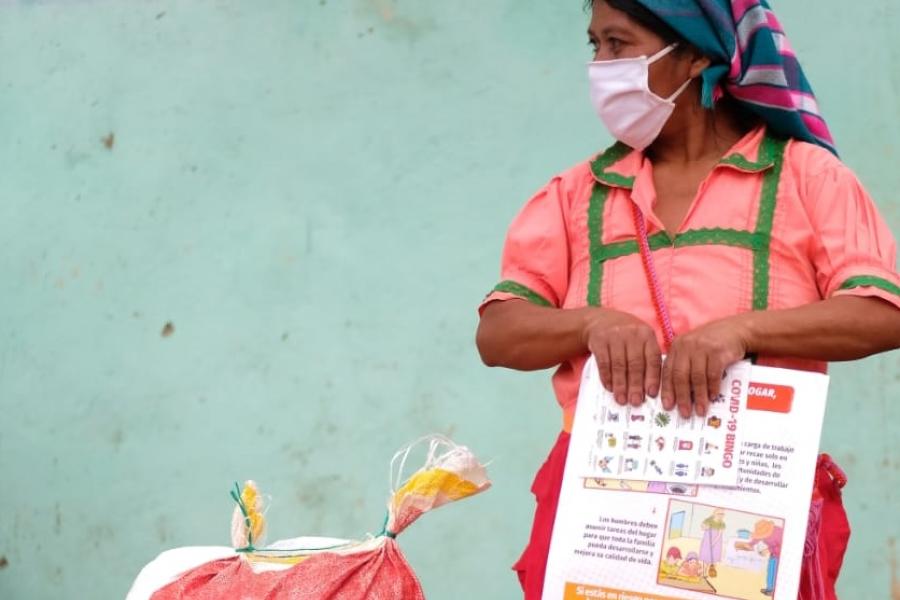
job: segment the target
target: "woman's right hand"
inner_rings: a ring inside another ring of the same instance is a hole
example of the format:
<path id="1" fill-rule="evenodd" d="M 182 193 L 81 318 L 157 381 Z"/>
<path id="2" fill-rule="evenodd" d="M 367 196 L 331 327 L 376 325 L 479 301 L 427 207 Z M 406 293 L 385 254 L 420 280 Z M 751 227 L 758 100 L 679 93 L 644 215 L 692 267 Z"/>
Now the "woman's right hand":
<path id="1" fill-rule="evenodd" d="M 612 392 L 618 405 L 640 406 L 647 395 L 655 397 L 659 393 L 662 364 L 662 354 L 653 329 L 645 322 L 627 313 L 606 309 L 597 309 L 587 321 L 583 333 L 585 344 L 596 359 L 602 383 L 606 389 Z"/>

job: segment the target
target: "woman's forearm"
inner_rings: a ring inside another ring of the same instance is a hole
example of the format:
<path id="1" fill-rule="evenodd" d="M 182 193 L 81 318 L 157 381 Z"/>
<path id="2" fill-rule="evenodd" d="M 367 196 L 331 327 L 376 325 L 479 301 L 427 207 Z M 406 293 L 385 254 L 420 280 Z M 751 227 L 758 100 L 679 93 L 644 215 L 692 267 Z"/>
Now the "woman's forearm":
<path id="1" fill-rule="evenodd" d="M 792 309 L 746 313 L 737 317 L 746 337 L 748 351 L 757 355 L 800 358 L 825 361 L 842 361 L 859 359 L 877 353 L 900 348 L 900 310 L 885 301 L 875 298 L 848 296 L 839 296 L 827 300 Z"/>
<path id="2" fill-rule="evenodd" d="M 572 309 L 560 309 L 535 306 L 521 300 L 491 302 L 483 312 L 476 338 L 476 342 L 483 361 L 490 366 L 501 366 L 519 370 L 534 370 L 552 367 L 578 356 L 591 353 L 596 357 L 600 377 L 604 386 L 614 394 L 616 401 L 623 405 L 628 401 L 638 407 L 646 395 L 654 396 L 658 393 L 661 368 L 661 353 L 654 331 L 648 324 L 629 314 L 619 311 L 595 307 Z"/>
<path id="3" fill-rule="evenodd" d="M 560 309 L 536 306 L 520 299 L 491 303 L 484 309 L 476 335 L 476 343 L 483 362 L 489 366 L 498 366 L 527 371 L 553 367 L 573 357 L 587 352 L 587 344 L 584 333 L 590 317 L 591 309 Z"/>

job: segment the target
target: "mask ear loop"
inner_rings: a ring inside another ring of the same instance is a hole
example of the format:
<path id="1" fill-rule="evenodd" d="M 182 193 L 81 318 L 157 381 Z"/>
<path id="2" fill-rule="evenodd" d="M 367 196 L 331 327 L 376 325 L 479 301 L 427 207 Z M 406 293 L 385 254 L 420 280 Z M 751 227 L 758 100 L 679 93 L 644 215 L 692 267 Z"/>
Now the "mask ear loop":
<path id="1" fill-rule="evenodd" d="M 661 59 L 673 51 L 680 45 L 676 42 L 662 49 L 647 59 L 647 64 L 649 65 L 654 63 Z"/>
<path id="2" fill-rule="evenodd" d="M 648 66 L 656 62 L 676 49 L 680 44 L 676 42 L 666 47 L 647 59 L 647 64 Z M 671 95 L 665 99 L 666 102 L 671 103 L 679 97 L 689 86 L 693 82 L 694 78 L 690 78 Z"/>
<path id="3" fill-rule="evenodd" d="M 670 96 L 666 100 L 666 102 L 671 103 L 675 101 L 690 85 L 694 80 L 694 78 L 689 78 L 683 85 Z"/>

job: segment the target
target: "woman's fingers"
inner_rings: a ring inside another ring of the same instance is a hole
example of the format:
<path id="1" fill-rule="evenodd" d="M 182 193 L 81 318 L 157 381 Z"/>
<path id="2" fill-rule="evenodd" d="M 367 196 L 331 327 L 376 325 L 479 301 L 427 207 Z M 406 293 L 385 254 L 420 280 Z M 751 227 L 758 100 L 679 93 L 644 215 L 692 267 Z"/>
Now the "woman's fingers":
<path id="1" fill-rule="evenodd" d="M 695 378 L 692 366 L 695 361 L 700 362 L 697 357 L 693 356 L 687 351 L 674 344 L 670 350 L 663 365 L 662 384 L 662 397 L 663 407 L 667 410 L 677 409 L 681 417 L 689 418 L 694 411 L 693 392 Z M 702 372 L 704 383 L 706 374 L 705 367 Z M 705 366 L 705 362 L 701 363 Z"/>
<path id="2" fill-rule="evenodd" d="M 674 391 L 675 403 L 678 408 L 679 414 L 684 418 L 689 418 L 693 411 L 691 389 L 691 357 L 686 353 L 680 352 L 675 355 L 671 373 L 672 381 L 672 386 Z"/>
<path id="3" fill-rule="evenodd" d="M 609 341 L 610 360 L 612 375 L 612 391 L 616 402 L 620 405 L 626 405 L 628 400 L 627 395 L 628 386 L 627 373 L 627 362 L 626 345 L 625 340 L 619 337 L 614 337 Z"/>
<path id="4" fill-rule="evenodd" d="M 670 411 L 676 407 L 672 373 L 672 369 L 674 362 L 671 349 L 663 364 L 661 379 L 661 401 L 665 410 Z"/>
<path id="5" fill-rule="evenodd" d="M 694 406 L 693 407 L 695 413 L 701 417 L 706 416 L 710 401 L 708 388 L 707 367 L 708 357 L 704 354 L 700 354 L 691 358 L 690 373 L 691 394 Z"/>
<path id="6" fill-rule="evenodd" d="M 708 388 L 710 402 L 714 402 L 718 397 L 725 369 L 725 365 L 721 361 L 711 357 L 708 361 L 707 366 L 707 390 Z"/>
<path id="7" fill-rule="evenodd" d="M 636 339 L 631 339 L 626 342 L 627 376 L 627 394 L 628 402 L 633 406 L 638 407 L 644 402 L 645 398 L 644 382 L 646 367 L 645 363 L 644 344 Z"/>
<path id="8" fill-rule="evenodd" d="M 593 324 L 588 332 L 588 349 L 595 357 L 603 387 L 614 395 L 615 401 L 623 406 L 629 403 L 638 407 L 644 402 L 647 395 L 655 396 L 659 393 L 661 374 L 661 354 L 653 329 L 648 325 L 622 312 L 614 323 L 598 322 Z"/>
<path id="9" fill-rule="evenodd" d="M 701 348 L 686 348 L 676 343 L 670 351 L 663 365 L 662 386 L 663 406 L 667 411 L 677 407 L 682 417 L 689 418 L 693 412 L 700 416 L 707 416 L 711 403 L 718 398 L 722 380 L 727 364 L 717 353 L 706 351 Z"/>
<path id="10" fill-rule="evenodd" d="M 595 347 L 589 348 L 595 357 L 600 375 L 602 385 L 607 391 L 612 392 L 613 386 L 609 347 L 605 342 Z"/>
<path id="11" fill-rule="evenodd" d="M 662 357 L 660 349 L 655 338 L 650 338 L 644 345 L 645 367 L 645 392 L 648 396 L 655 397 L 660 393 L 660 385 L 662 373 Z"/>

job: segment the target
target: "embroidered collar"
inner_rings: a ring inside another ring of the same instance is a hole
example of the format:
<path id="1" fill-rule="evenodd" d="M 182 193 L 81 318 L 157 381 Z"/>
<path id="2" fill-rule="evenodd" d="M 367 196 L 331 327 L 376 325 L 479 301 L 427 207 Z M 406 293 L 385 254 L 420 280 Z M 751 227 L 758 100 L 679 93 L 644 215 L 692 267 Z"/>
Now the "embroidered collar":
<path id="1" fill-rule="evenodd" d="M 717 164 L 716 168 L 725 167 L 748 173 L 759 173 L 770 169 L 775 164 L 775 145 L 776 139 L 766 128 L 761 126 L 748 133 L 735 144 Z M 621 142 L 617 143 L 597 156 L 591 163 L 591 171 L 597 181 L 606 185 L 628 189 L 632 189 L 635 179 L 644 159 L 643 153 L 635 151 Z"/>

